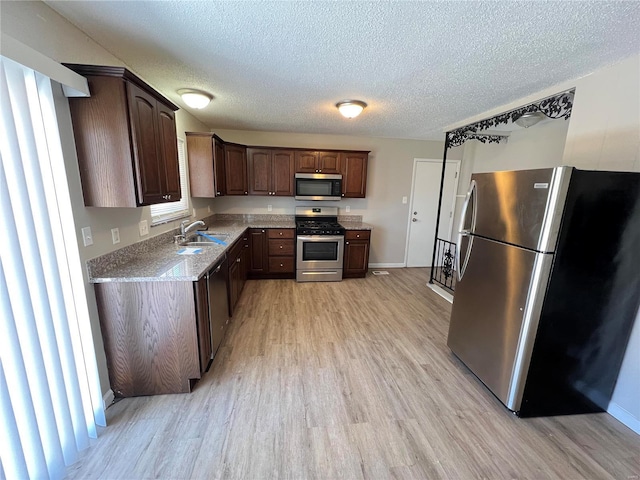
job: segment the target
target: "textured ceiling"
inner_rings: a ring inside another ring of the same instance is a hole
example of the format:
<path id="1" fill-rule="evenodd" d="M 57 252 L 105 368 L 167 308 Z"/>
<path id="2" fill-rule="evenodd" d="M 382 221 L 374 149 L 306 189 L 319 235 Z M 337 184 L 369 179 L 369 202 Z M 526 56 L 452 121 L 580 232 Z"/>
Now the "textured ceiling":
<path id="1" fill-rule="evenodd" d="M 358 135 L 364 136 L 443 140 L 443 127 L 569 79 L 574 79 L 640 52 L 640 1 L 589 2 L 571 1 L 548 2 L 480 1 L 437 2 L 205 1 L 199 2 L 177 1 L 137 2 L 49 1 L 45 2 L 73 23 L 179 105 L 187 109 L 175 91 L 181 88 L 196 88 L 211 92 L 216 98 L 205 110 L 189 110 L 210 128 Z M 334 106 L 337 101 L 350 98 L 363 100 L 370 105 L 355 121 L 341 118 Z"/>

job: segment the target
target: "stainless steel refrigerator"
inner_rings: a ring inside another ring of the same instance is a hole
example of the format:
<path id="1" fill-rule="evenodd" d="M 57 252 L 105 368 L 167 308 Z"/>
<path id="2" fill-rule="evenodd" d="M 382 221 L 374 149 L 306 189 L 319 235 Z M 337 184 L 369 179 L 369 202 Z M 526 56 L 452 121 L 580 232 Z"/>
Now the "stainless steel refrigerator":
<path id="1" fill-rule="evenodd" d="M 474 174 L 463 207 L 456 262 L 457 280 L 447 343 L 453 352 L 491 391 L 508 408 L 521 416 L 539 416 L 605 411 L 612 394 L 628 340 L 640 303 L 640 173 L 584 171 L 569 167 L 545 169 Z"/>

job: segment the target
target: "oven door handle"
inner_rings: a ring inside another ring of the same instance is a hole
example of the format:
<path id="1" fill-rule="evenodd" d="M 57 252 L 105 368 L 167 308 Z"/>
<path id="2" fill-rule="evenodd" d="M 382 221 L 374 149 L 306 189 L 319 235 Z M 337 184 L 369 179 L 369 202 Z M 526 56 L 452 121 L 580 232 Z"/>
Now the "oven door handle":
<path id="1" fill-rule="evenodd" d="M 313 235 L 311 236 L 297 235 L 296 239 L 306 242 L 323 242 L 340 241 L 344 241 L 344 236 L 340 235 Z"/>

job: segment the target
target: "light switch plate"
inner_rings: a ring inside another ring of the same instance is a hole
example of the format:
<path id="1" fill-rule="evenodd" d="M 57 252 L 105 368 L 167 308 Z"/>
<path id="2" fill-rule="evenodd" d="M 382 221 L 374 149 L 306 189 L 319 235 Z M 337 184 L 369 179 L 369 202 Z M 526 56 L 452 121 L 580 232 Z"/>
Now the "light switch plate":
<path id="1" fill-rule="evenodd" d="M 350 211 L 350 206 L 346 206 L 345 209 L 346 213 L 349 213 Z"/>
<path id="2" fill-rule="evenodd" d="M 113 228 L 112 230 L 111 228 L 112 241 L 114 245 L 120 243 L 119 228 Z"/>
<path id="3" fill-rule="evenodd" d="M 83 243 L 85 247 L 92 245 L 93 245 L 93 241 L 91 229 L 89 226 L 88 226 L 81 229 L 82 237 L 83 239 Z"/>
<path id="4" fill-rule="evenodd" d="M 145 236 L 149 234 L 148 224 L 147 220 L 143 220 L 139 222 L 139 230 L 140 236 Z"/>
<path id="5" fill-rule="evenodd" d="M 402 199 L 402 204 L 407 204 L 407 196 L 403 196 Z"/>
<path id="6" fill-rule="evenodd" d="M 270 213 L 272 210 L 272 205 L 268 204 L 270 205 L 267 205 L 267 209 Z"/>

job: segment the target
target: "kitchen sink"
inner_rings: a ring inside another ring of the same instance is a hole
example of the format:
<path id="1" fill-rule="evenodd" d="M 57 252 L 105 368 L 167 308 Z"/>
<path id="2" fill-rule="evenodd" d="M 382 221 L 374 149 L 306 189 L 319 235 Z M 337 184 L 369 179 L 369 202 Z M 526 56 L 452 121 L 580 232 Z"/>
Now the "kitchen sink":
<path id="1" fill-rule="evenodd" d="M 212 237 L 213 239 L 202 236 L 197 234 L 189 237 L 184 241 L 179 243 L 182 246 L 211 246 L 220 245 L 219 243 L 213 240 L 214 239 L 219 241 L 224 242 L 228 245 L 230 236 L 229 234 L 224 234 L 212 232 L 205 231 L 201 233 L 205 233 L 208 237 Z"/>

